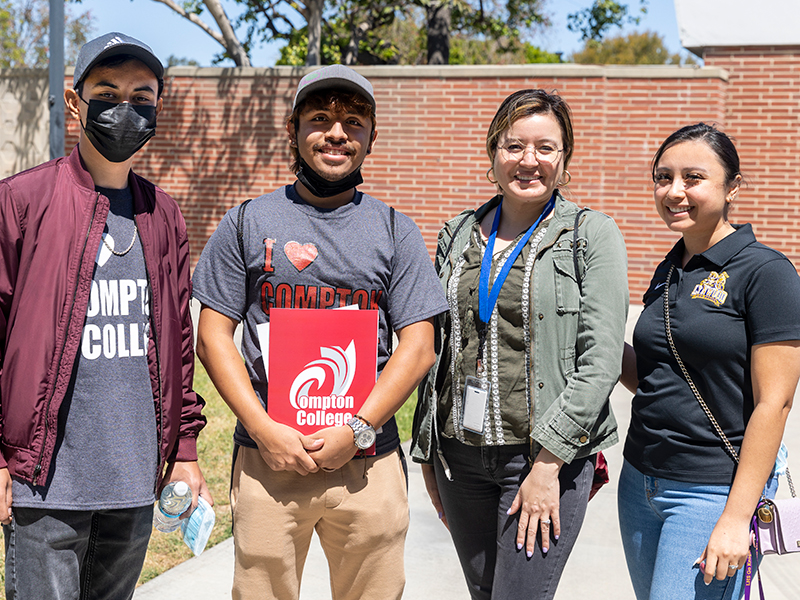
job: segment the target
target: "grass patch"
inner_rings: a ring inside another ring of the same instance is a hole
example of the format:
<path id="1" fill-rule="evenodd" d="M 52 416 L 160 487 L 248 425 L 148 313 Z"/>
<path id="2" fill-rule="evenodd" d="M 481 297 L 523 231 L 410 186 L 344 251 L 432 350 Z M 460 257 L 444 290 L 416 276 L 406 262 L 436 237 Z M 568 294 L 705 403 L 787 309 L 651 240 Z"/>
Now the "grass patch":
<path id="1" fill-rule="evenodd" d="M 401 441 L 405 442 L 411 438 L 413 419 L 417 401 L 417 391 L 415 390 L 411 396 L 397 412 L 395 415 L 399 431 Z"/>
<path id="2" fill-rule="evenodd" d="M 215 502 L 216 523 L 208 544 L 209 548 L 232 536 L 229 492 L 232 443 L 232 435 L 236 419 L 214 387 L 201 363 L 196 361 L 194 388 L 207 401 L 203 412 L 208 422 L 198 438 L 199 463 Z M 179 533 L 164 534 L 153 530 L 139 585 L 152 579 L 171 568 L 192 557 L 191 551 L 185 546 Z M 414 412 L 416 404 L 416 391 L 396 414 L 401 440 L 410 440 Z M 0 545 L 0 600 L 5 600 L 4 579 L 4 545 Z"/>
<path id="3" fill-rule="evenodd" d="M 215 389 L 202 365 L 198 359 L 195 370 L 194 389 L 207 401 L 203 413 L 207 417 L 207 422 L 198 439 L 198 453 L 199 463 L 215 503 L 216 522 L 207 547 L 207 549 L 232 536 L 229 492 L 232 446 L 232 436 L 236 421 L 235 417 Z M 186 547 L 179 532 L 165 534 L 154 530 L 149 543 L 147 556 L 138 584 L 144 583 L 193 556 L 192 552 Z"/>

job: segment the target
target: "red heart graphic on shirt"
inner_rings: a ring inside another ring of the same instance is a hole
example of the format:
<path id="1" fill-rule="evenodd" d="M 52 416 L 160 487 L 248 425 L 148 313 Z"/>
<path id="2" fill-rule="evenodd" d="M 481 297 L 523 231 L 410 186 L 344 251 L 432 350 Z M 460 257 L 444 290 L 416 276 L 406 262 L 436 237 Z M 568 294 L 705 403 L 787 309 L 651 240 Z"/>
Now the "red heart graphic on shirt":
<path id="1" fill-rule="evenodd" d="M 289 260 L 299 272 L 303 270 L 313 262 L 318 255 L 318 251 L 315 245 L 311 243 L 303 244 L 294 241 L 290 241 L 285 244 L 284 249 L 285 254 Z"/>

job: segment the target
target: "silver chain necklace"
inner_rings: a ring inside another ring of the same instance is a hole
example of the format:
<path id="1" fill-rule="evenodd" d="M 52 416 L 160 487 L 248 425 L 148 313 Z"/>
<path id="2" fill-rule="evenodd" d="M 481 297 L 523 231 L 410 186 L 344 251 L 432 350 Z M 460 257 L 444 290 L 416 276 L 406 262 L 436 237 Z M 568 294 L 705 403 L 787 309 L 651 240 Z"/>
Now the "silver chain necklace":
<path id="1" fill-rule="evenodd" d="M 120 252 L 116 251 L 108 244 L 106 240 L 106 236 L 102 236 L 103 243 L 110 252 L 115 255 L 121 257 L 126 255 L 132 248 L 135 242 L 137 236 L 138 230 L 137 224 L 134 221 L 134 228 L 133 237 L 129 245 L 125 250 Z"/>

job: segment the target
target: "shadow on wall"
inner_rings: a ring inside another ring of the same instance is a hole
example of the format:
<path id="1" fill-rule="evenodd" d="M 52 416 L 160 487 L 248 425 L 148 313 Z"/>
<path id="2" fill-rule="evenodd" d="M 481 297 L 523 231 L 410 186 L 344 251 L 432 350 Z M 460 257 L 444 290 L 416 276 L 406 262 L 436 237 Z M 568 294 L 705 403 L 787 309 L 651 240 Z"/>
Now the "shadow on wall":
<path id="1" fill-rule="evenodd" d="M 0 179 L 32 167 L 49 159 L 49 127 L 48 84 L 46 72 L 39 69 L 16 69 L 0 71 Z"/>

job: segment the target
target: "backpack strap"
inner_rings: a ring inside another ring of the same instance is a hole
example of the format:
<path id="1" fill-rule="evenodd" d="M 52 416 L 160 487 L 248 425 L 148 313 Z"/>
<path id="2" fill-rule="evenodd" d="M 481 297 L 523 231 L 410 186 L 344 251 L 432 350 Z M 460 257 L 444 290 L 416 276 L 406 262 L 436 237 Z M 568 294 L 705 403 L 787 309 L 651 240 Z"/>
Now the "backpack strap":
<path id="1" fill-rule="evenodd" d="M 244 217 L 246 206 L 253 199 L 248 199 L 241 204 L 237 213 L 237 226 L 236 230 L 238 247 L 244 268 L 246 279 L 246 294 L 249 290 L 249 272 L 245 255 L 244 240 L 244 235 L 243 231 L 244 225 Z"/>
<path id="2" fill-rule="evenodd" d="M 386 313 L 388 333 L 388 353 L 391 358 L 393 352 L 393 344 L 394 332 L 391 323 L 391 318 L 388 309 Z M 396 211 L 394 207 L 390 207 L 390 230 L 393 248 L 396 256 L 396 235 L 395 231 Z M 389 274 L 389 287 L 391 284 L 392 270 Z"/>
<path id="3" fill-rule="evenodd" d="M 573 254 L 573 262 L 576 280 L 577 282 L 580 294 L 582 295 L 582 274 L 579 269 L 577 253 L 578 249 L 578 237 L 579 222 L 582 214 L 591 209 L 583 208 L 577 213 L 574 224 L 573 235 L 573 242 L 572 246 Z"/>

